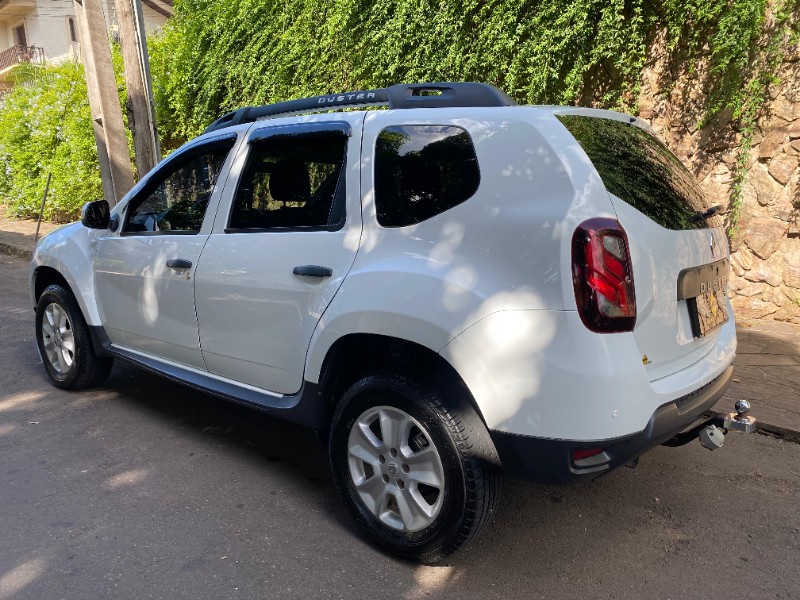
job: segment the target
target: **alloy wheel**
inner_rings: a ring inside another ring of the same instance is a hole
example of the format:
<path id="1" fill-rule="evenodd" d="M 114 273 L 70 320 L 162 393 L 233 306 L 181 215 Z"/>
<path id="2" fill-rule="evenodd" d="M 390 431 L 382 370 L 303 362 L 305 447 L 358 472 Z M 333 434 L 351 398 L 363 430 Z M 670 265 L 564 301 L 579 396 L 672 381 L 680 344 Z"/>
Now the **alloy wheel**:
<path id="1" fill-rule="evenodd" d="M 60 375 L 64 375 L 74 366 L 76 349 L 74 332 L 68 315 L 65 309 L 57 303 L 51 303 L 45 309 L 41 325 L 43 345 L 47 359 L 54 371 Z"/>
<path id="2" fill-rule="evenodd" d="M 375 406 L 362 413 L 356 420 L 351 428 L 347 443 L 349 472 L 356 492 L 367 509 L 384 524 L 399 531 L 414 532 L 424 529 L 433 523 L 440 512 L 444 501 L 445 481 L 442 461 L 429 433 L 421 423 L 402 410 L 388 406 Z"/>

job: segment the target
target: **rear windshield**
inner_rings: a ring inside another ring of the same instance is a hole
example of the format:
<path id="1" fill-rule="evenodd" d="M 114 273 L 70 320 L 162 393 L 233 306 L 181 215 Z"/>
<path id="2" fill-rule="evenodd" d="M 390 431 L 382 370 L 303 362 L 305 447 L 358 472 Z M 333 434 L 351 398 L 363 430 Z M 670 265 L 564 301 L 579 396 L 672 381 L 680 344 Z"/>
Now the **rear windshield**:
<path id="1" fill-rule="evenodd" d="M 709 208 L 695 179 L 685 166 L 654 136 L 640 128 L 627 123 L 603 118 L 571 115 L 560 115 L 559 119 L 580 144 L 594 165 L 608 191 L 626 202 L 663 227 L 674 230 L 698 229 L 722 225 L 719 215 L 703 219 L 702 213 Z"/>

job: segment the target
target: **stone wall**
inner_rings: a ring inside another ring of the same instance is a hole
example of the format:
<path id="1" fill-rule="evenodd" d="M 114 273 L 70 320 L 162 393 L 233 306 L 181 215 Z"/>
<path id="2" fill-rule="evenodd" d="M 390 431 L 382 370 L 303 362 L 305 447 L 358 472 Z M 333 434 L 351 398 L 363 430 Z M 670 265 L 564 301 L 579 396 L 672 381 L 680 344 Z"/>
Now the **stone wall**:
<path id="1" fill-rule="evenodd" d="M 778 82 L 771 86 L 767 103 L 757 121 L 745 178 L 739 224 L 731 240 L 733 270 L 730 289 L 737 316 L 745 318 L 769 318 L 800 323 L 800 167 L 800 44 L 783 48 L 783 60 L 777 71 Z M 704 115 L 708 86 L 703 62 L 692 66 L 676 64 L 675 58 L 666 52 L 663 37 L 657 37 L 651 46 L 650 59 L 643 73 L 639 105 L 639 116 L 649 121 L 660 136 L 697 176 L 711 203 L 727 205 L 732 191 L 734 167 L 740 150 L 741 135 L 730 115 L 723 111 L 702 128 L 697 127 Z"/>

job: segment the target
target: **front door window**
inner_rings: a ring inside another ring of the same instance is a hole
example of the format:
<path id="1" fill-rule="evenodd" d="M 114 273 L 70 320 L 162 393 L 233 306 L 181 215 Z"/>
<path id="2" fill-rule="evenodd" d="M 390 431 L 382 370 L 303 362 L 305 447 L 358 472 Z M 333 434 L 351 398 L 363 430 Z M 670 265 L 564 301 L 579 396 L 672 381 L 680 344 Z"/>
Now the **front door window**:
<path id="1" fill-rule="evenodd" d="M 183 161 L 147 187 L 138 197 L 132 200 L 124 228 L 122 233 L 197 233 L 201 228 L 208 203 L 213 191 L 230 148 L 210 150 L 197 154 Z"/>

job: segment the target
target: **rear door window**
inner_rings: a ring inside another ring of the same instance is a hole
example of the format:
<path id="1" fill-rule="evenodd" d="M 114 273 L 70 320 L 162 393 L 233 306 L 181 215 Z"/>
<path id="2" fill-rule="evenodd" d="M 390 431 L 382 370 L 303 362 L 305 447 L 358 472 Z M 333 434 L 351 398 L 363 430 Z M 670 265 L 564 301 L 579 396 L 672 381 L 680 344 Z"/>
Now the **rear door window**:
<path id="1" fill-rule="evenodd" d="M 290 230 L 300 228 L 340 229 L 344 222 L 345 180 L 343 176 L 348 138 L 344 135 L 332 135 L 328 133 L 308 134 L 285 137 L 269 138 L 252 142 L 249 156 L 238 187 L 227 232 L 249 232 L 265 230 Z"/>
<path id="2" fill-rule="evenodd" d="M 402 227 L 422 222 L 467 200 L 476 193 L 480 180 L 478 164 L 472 140 L 466 130 L 453 126 L 405 125 L 388 127 L 382 130 L 377 138 L 375 165 L 375 198 L 378 223 L 384 227 Z"/>
<path id="3" fill-rule="evenodd" d="M 559 119 L 579 143 L 592 162 L 608 191 L 629 204 L 663 227 L 673 230 L 698 229 L 722 225 L 722 217 L 714 216 L 704 219 L 701 215 L 708 207 L 696 180 L 684 165 L 655 136 L 640 128 L 624 122 L 602 118 L 572 115 L 559 115 Z"/>

